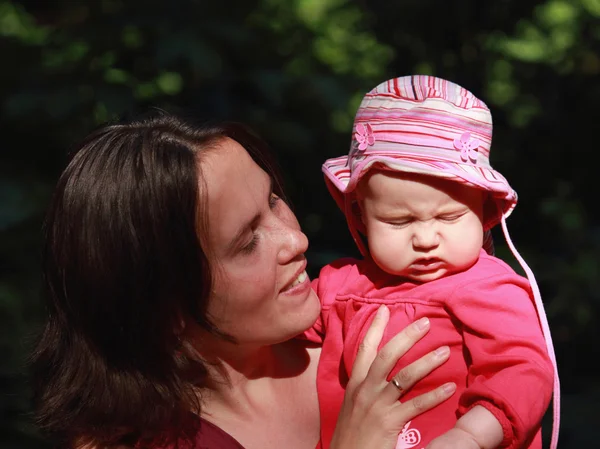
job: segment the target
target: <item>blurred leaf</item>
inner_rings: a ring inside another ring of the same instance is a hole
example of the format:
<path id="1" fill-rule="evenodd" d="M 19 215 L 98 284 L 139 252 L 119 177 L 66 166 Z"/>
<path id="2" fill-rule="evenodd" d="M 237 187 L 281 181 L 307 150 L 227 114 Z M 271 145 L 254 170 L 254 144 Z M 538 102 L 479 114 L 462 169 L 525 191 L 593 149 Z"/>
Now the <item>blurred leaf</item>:
<path id="1" fill-rule="evenodd" d="M 534 97 L 528 96 L 519 98 L 519 101 L 513 107 L 509 118 L 512 125 L 518 128 L 523 128 L 529 125 L 532 120 L 541 113 L 541 109 L 537 100 Z"/>
<path id="2" fill-rule="evenodd" d="M 154 83 L 150 82 L 140 83 L 135 86 L 134 90 L 134 94 L 137 99 L 148 100 L 158 96 L 159 92 L 158 86 Z"/>
<path id="3" fill-rule="evenodd" d="M 502 45 L 503 50 L 505 54 L 519 60 L 530 62 L 543 62 L 549 55 L 549 46 L 545 36 L 531 22 L 523 21 L 519 24 L 521 33 L 519 37 L 505 39 Z"/>
<path id="4" fill-rule="evenodd" d="M 166 94 L 171 95 L 175 95 L 179 93 L 182 89 L 183 81 L 182 77 L 179 73 L 171 72 L 165 72 L 160 74 L 156 80 L 156 83 L 159 89 Z"/>
<path id="5" fill-rule="evenodd" d="M 600 17 L 600 0 L 579 0 L 584 7 L 588 12 L 596 17 Z"/>
<path id="6" fill-rule="evenodd" d="M 24 43 L 29 44 L 40 44 L 44 42 L 50 31 L 46 28 L 36 26 L 32 18 L 21 6 L 9 1 L 0 1 L 0 36 L 11 37 L 15 38 Z"/>
<path id="7" fill-rule="evenodd" d="M 492 80 L 488 85 L 486 91 L 486 95 L 491 101 L 493 103 L 497 105 L 504 105 L 509 103 L 515 99 L 518 93 L 517 88 L 513 82 L 500 80 Z"/>
<path id="8" fill-rule="evenodd" d="M 330 19 L 331 11 L 348 2 L 347 0 L 296 0 L 297 9 L 296 9 L 299 19 L 301 20 L 312 29 L 319 29 L 324 23 Z"/>
<path id="9" fill-rule="evenodd" d="M 432 63 L 430 62 L 425 61 L 421 61 L 415 66 L 414 71 L 415 74 L 426 75 L 434 75 L 435 73 L 435 69 Z"/>
<path id="10" fill-rule="evenodd" d="M 110 68 L 105 71 L 104 77 L 105 81 L 110 84 L 127 84 L 130 80 L 130 75 L 123 70 L 114 68 Z"/>
<path id="11" fill-rule="evenodd" d="M 144 41 L 143 34 L 140 29 L 134 26 L 125 26 L 122 32 L 122 39 L 123 43 L 127 48 L 134 49 L 138 49 L 143 45 Z"/>
<path id="12" fill-rule="evenodd" d="M 554 27 L 564 25 L 574 25 L 578 15 L 578 8 L 573 1 L 556 0 L 552 0 L 542 4 L 536 8 L 536 15 L 540 22 L 548 27 Z"/>
<path id="13" fill-rule="evenodd" d="M 81 41 L 68 42 L 64 47 L 53 48 L 45 52 L 43 56 L 43 64 L 45 67 L 53 69 L 58 68 L 63 68 L 77 62 L 81 61 L 88 53 L 90 49 L 89 45 L 85 42 Z"/>
<path id="14" fill-rule="evenodd" d="M 101 54 L 92 56 L 90 62 L 90 69 L 95 70 L 109 68 L 115 64 L 116 60 L 116 51 L 107 51 Z"/>

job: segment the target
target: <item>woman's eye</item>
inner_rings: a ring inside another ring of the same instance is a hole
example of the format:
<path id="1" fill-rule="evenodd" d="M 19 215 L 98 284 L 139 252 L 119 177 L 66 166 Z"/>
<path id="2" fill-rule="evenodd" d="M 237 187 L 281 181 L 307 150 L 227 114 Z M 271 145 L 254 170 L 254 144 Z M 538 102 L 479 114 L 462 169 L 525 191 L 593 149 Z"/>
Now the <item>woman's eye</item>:
<path id="1" fill-rule="evenodd" d="M 250 242 L 243 247 L 242 246 L 241 252 L 244 254 L 250 254 L 256 249 L 258 242 L 258 235 L 255 233 L 253 233 L 253 236 Z"/>
<path id="2" fill-rule="evenodd" d="M 281 199 L 280 197 L 273 193 L 272 193 L 269 199 L 269 205 L 270 209 L 274 209 L 277 205 L 277 204 Z"/>
<path id="3" fill-rule="evenodd" d="M 241 248 L 241 254 L 251 254 L 255 250 L 257 246 L 259 241 L 259 237 L 257 233 L 253 232 L 252 240 Z M 269 198 L 268 204 L 270 209 L 272 210 L 276 208 L 278 203 L 282 199 L 273 192 Z"/>

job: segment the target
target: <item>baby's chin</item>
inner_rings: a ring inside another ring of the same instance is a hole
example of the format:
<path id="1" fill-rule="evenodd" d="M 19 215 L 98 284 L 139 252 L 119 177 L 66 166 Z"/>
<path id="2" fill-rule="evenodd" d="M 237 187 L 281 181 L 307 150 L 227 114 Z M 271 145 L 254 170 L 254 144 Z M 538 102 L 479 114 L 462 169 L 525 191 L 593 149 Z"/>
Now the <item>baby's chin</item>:
<path id="1" fill-rule="evenodd" d="M 388 272 L 395 275 L 416 283 L 424 283 L 434 281 L 442 278 L 447 276 L 451 274 L 451 270 L 444 266 L 445 267 L 439 267 L 435 269 L 429 270 L 417 270 L 409 268 L 394 273 Z"/>
<path id="2" fill-rule="evenodd" d="M 428 273 L 419 273 L 418 275 L 412 274 L 406 275 L 407 278 L 414 282 L 421 283 L 431 282 L 440 279 L 444 277 L 448 274 L 446 270 L 437 270 L 436 272 Z"/>

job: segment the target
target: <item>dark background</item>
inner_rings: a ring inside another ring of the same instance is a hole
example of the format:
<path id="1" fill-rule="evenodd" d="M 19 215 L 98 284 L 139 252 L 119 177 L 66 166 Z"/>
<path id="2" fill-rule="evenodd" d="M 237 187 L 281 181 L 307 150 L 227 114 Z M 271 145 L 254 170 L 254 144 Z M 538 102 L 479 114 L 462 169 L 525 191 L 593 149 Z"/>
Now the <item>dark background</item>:
<path id="1" fill-rule="evenodd" d="M 485 101 L 492 109 L 495 124 L 491 163 L 506 176 L 518 193 L 520 202 L 508 223 L 514 242 L 537 275 L 553 333 L 562 383 L 563 401 L 560 449 L 600 448 L 600 382 L 596 367 L 600 353 L 598 337 L 600 238 L 597 173 L 600 87 L 600 2 L 596 0 L 376 0 L 362 1 L 340 0 L 112 0 L 0 1 L 0 448 L 47 448 L 31 424 L 28 380 L 24 361 L 43 314 L 40 292 L 39 248 L 41 216 L 70 146 L 103 121 L 154 106 L 203 118 L 228 118 L 250 123 L 270 143 L 286 175 L 286 186 L 300 221 L 311 242 L 309 258 L 311 275 L 336 256 L 357 254 L 342 216 L 326 191 L 319 167 L 326 158 L 347 153 L 353 116 L 363 94 L 387 78 L 412 74 L 433 74 L 457 82 Z M 498 255 L 516 267 L 499 231 L 494 231 Z"/>

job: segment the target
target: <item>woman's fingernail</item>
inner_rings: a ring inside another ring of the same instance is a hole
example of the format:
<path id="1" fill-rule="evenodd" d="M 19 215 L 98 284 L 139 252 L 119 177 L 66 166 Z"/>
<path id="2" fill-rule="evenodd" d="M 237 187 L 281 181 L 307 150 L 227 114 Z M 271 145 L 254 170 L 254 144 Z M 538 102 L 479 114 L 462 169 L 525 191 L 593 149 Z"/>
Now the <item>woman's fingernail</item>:
<path id="1" fill-rule="evenodd" d="M 454 383 L 448 383 L 444 385 L 443 384 L 442 390 L 443 388 L 444 393 L 449 394 L 453 393 L 456 389 L 456 384 Z"/>
<path id="2" fill-rule="evenodd" d="M 430 323 L 428 318 L 424 317 L 415 322 L 415 327 L 416 325 L 417 329 L 421 331 L 426 329 L 428 328 Z"/>
<path id="3" fill-rule="evenodd" d="M 434 352 L 436 356 L 441 357 L 447 355 L 450 351 L 449 347 L 447 346 L 442 346 L 434 351 Z"/>

